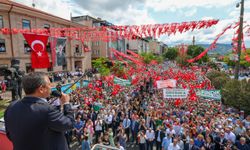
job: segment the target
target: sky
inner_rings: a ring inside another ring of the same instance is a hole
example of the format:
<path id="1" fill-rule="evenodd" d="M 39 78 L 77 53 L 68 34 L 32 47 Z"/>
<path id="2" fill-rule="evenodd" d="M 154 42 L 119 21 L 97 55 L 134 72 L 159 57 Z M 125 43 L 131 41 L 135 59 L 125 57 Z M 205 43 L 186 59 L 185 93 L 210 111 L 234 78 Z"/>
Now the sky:
<path id="1" fill-rule="evenodd" d="M 201 44 L 211 44 L 219 33 L 227 26 L 232 23 L 239 21 L 240 8 L 236 8 L 236 4 L 240 2 L 240 0 L 13 0 L 28 6 L 32 6 L 32 2 L 35 2 L 36 8 L 41 10 L 66 19 L 70 20 L 70 13 L 73 16 L 89 15 L 95 18 L 101 18 L 116 25 L 138 25 L 153 24 L 176 23 L 195 21 L 210 19 L 219 19 L 219 23 L 211 28 L 198 30 L 167 36 L 161 36 L 159 40 L 169 45 L 184 44 L 190 44 L 194 35 L 196 39 L 196 43 Z M 228 31 L 219 39 L 218 43 L 223 43 L 230 44 L 235 31 L 235 28 Z M 245 0 L 245 6 L 244 17 L 245 25 L 250 24 L 250 0 Z M 245 36 L 245 44 L 250 48 L 250 36 Z"/>

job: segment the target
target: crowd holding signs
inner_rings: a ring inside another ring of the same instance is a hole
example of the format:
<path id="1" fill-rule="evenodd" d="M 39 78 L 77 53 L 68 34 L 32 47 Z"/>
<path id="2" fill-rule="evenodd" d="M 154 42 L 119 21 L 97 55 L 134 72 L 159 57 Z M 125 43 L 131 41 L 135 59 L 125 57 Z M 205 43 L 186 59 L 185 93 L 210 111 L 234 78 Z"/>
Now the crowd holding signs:
<path id="1" fill-rule="evenodd" d="M 131 149 L 133 148 L 143 150 L 147 149 L 152 150 L 153 146 L 158 150 L 189 150 L 190 148 L 204 150 L 212 150 L 249 149 L 250 131 L 250 116 L 246 117 L 243 112 L 239 112 L 225 109 L 221 104 L 214 100 L 220 100 L 221 96 L 219 91 L 215 90 L 205 76 L 205 72 L 199 67 L 181 68 L 173 62 L 165 62 L 163 65 L 143 66 L 136 68 L 128 67 L 128 72 L 123 78 L 112 75 L 100 79 L 94 78 L 90 80 L 87 87 L 79 87 L 72 91 L 71 96 L 75 105 L 79 105 L 75 112 L 76 120 L 75 128 L 66 134 L 69 144 L 74 136 L 83 147 L 90 147 L 97 143 L 114 146 L 120 149 Z M 205 100 L 209 99 L 213 101 Z"/>

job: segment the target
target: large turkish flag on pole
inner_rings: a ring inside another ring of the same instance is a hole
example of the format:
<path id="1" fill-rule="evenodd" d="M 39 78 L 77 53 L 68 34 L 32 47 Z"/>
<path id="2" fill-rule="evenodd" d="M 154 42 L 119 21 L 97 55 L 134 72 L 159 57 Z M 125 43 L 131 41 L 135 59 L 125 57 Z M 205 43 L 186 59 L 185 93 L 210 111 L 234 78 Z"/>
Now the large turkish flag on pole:
<path id="1" fill-rule="evenodd" d="M 46 35 L 28 34 L 24 33 L 23 35 L 25 39 L 31 48 L 32 49 L 31 56 L 31 64 L 32 68 L 49 68 L 50 66 L 49 58 L 46 49 L 47 42 L 48 40 L 48 36 Z"/>

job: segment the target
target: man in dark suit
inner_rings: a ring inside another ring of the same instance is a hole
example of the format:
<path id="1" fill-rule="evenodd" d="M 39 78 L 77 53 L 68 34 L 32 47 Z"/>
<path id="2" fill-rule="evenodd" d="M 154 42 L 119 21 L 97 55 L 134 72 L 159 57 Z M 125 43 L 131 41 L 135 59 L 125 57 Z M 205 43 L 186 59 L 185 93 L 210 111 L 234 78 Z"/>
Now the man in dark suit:
<path id="1" fill-rule="evenodd" d="M 162 143 L 163 139 L 165 136 L 165 135 L 164 131 L 163 131 L 161 126 L 159 126 L 158 125 L 157 130 L 155 133 L 156 148 L 156 150 L 162 150 Z"/>
<path id="2" fill-rule="evenodd" d="M 188 144 L 187 142 L 184 146 L 184 150 L 199 150 L 199 147 L 195 146 L 194 144 L 194 140 L 192 139 L 191 138 Z"/>
<path id="3" fill-rule="evenodd" d="M 63 107 L 63 112 L 57 109 L 53 106 L 48 104 L 46 98 L 50 96 L 51 89 L 51 85 L 50 81 L 48 77 L 45 73 L 37 72 L 33 72 L 23 77 L 22 82 L 23 88 L 25 92 L 26 96 L 21 100 L 13 102 L 6 110 L 4 116 L 6 128 L 6 133 L 8 137 L 12 142 L 15 150 L 68 150 L 68 146 L 64 135 L 65 131 L 69 130 L 73 128 L 74 120 L 73 114 L 69 103 L 70 99 L 68 95 L 64 94 L 63 93 L 60 99 Z"/>
<path id="4" fill-rule="evenodd" d="M 220 135 L 215 137 L 214 141 L 215 143 L 215 149 L 218 150 L 223 150 L 226 144 L 227 144 L 227 139 L 226 141 L 224 131 L 220 131 Z"/>
<path id="5" fill-rule="evenodd" d="M 137 135 L 138 137 L 139 127 L 139 123 L 136 117 L 133 117 L 132 120 L 131 126 L 132 138 L 132 142 L 134 142 L 135 140 L 136 144 L 138 144 Z"/>

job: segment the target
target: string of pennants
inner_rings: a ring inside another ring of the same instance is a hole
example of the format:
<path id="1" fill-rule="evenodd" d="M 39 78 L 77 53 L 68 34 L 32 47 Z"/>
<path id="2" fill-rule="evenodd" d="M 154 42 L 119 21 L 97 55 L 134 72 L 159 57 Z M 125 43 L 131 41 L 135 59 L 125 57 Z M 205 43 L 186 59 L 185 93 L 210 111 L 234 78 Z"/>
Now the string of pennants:
<path id="1" fill-rule="evenodd" d="M 192 63 L 200 59 L 204 56 L 206 55 L 209 50 L 214 50 L 212 49 L 216 48 L 216 44 L 220 37 L 228 30 L 232 28 L 234 29 L 238 27 L 239 27 L 239 23 L 239 22 L 235 24 L 231 24 L 226 27 L 222 32 L 217 35 L 215 39 L 210 46 L 197 56 L 191 59 L 187 60 L 187 62 Z M 234 53 L 238 52 L 237 51 L 238 44 L 237 42 L 238 40 L 239 28 L 238 28 L 234 34 L 233 38 L 232 39 L 232 45 Z M 244 40 L 244 35 L 242 32 L 242 44 L 241 46 L 242 50 L 245 54 L 245 60 L 249 62 L 250 62 L 250 57 L 246 52 L 246 48 Z M 249 25 L 247 25 L 243 28 L 246 29 L 248 27 L 249 27 L 246 32 L 248 35 L 249 33 L 248 37 L 249 35 L 250 37 L 250 29 Z"/>
<path id="2" fill-rule="evenodd" d="M 147 25 L 117 26 L 110 26 L 92 27 L 70 28 L 54 28 L 44 29 L 46 28 L 38 29 L 20 29 L 14 28 L 10 29 L 8 28 L 4 28 L 0 29 L 0 33 L 5 34 L 31 33 L 38 34 L 44 34 L 49 36 L 58 37 L 66 37 L 70 40 L 75 39 L 73 40 L 90 41 L 100 41 L 100 40 L 105 42 L 114 41 L 121 37 L 128 39 L 142 38 L 147 37 L 159 37 L 162 35 L 167 35 L 176 34 L 177 32 L 181 33 L 189 31 L 192 31 L 196 29 L 208 28 L 212 26 L 217 24 L 219 20 L 203 20 L 199 21 L 195 21 L 178 23 L 152 24 Z M 112 31 L 109 29 L 113 29 Z"/>

